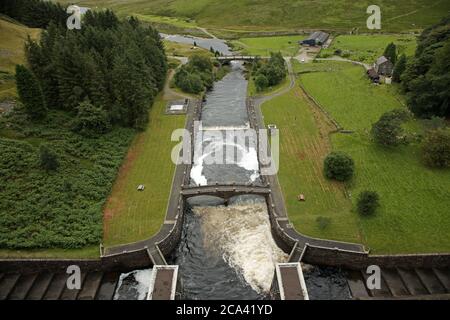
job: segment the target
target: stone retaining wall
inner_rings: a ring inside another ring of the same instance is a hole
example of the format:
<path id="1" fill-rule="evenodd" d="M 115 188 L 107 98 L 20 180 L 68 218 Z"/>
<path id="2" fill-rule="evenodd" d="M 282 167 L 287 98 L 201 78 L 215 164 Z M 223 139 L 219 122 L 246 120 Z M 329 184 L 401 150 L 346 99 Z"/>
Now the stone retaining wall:
<path id="1" fill-rule="evenodd" d="M 340 267 L 351 269 L 360 269 L 365 268 L 370 265 L 377 265 L 386 268 L 393 268 L 397 267 L 404 268 L 446 268 L 450 267 L 450 254 L 446 253 L 440 254 L 415 254 L 393 255 L 371 255 L 367 253 L 361 253 L 336 249 L 332 249 L 307 245 L 303 254 L 302 261 L 309 264 L 316 264 Z"/>

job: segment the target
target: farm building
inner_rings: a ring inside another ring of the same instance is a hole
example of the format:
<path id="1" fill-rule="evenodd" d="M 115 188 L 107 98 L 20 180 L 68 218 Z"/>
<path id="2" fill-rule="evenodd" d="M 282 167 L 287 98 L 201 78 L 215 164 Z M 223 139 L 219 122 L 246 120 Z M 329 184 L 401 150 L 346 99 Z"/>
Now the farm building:
<path id="1" fill-rule="evenodd" d="M 306 39 L 299 42 L 300 45 L 314 46 L 318 46 L 322 45 L 328 40 L 329 36 L 329 34 L 321 31 L 318 31 L 314 32 Z"/>
<path id="2" fill-rule="evenodd" d="M 394 66 L 392 62 L 384 56 L 381 56 L 381 57 L 377 59 L 374 65 L 374 68 L 378 75 L 384 75 L 388 76 L 392 75 L 393 68 Z"/>
<path id="3" fill-rule="evenodd" d="M 370 79 L 375 83 L 379 83 L 380 79 L 380 77 L 377 72 L 376 72 L 374 68 L 370 68 L 372 69 L 367 70 L 367 74 Z"/>

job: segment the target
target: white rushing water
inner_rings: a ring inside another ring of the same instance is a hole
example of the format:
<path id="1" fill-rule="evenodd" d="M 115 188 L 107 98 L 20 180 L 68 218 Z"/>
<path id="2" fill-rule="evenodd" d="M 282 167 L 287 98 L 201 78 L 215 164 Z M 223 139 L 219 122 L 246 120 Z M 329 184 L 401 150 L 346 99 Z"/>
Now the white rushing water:
<path id="1" fill-rule="evenodd" d="M 119 280 L 115 294 L 114 300 L 145 300 L 147 296 L 149 290 L 149 286 L 152 273 L 152 269 L 145 269 L 143 270 L 137 270 L 127 273 L 121 274 Z"/>
<path id="2" fill-rule="evenodd" d="M 269 292 L 273 279 L 276 262 L 287 262 L 288 256 L 276 244 L 272 236 L 269 218 L 266 204 L 262 202 L 254 203 L 239 203 L 227 206 L 209 207 L 193 207 L 194 214 L 201 216 L 201 222 L 202 232 L 204 236 L 204 245 L 207 250 L 221 254 L 226 262 L 235 269 L 237 273 L 242 275 L 246 282 L 258 293 L 265 293 Z"/>
<path id="3" fill-rule="evenodd" d="M 221 136 L 225 131 L 220 131 L 210 130 L 207 134 L 196 138 L 196 149 L 194 155 L 194 162 L 190 174 L 190 176 L 196 185 L 208 185 L 208 180 L 203 171 L 205 165 L 218 164 L 235 165 L 248 171 L 252 172 L 249 182 L 254 182 L 259 176 L 259 162 L 255 142 L 251 140 L 250 145 L 247 145 L 233 142 L 229 140 L 223 140 L 215 141 L 214 136 Z M 231 130 L 227 132 L 232 136 L 239 131 Z"/>

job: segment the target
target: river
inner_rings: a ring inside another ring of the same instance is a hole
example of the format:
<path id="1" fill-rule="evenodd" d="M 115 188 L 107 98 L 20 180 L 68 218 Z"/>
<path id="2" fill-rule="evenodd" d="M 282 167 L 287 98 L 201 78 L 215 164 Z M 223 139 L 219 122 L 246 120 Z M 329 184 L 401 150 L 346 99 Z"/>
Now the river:
<path id="1" fill-rule="evenodd" d="M 272 236 L 267 206 L 264 198 L 250 195 L 234 197 L 226 204 L 219 198 L 207 196 L 200 196 L 189 199 L 180 244 L 169 259 L 167 263 L 179 265 L 179 283 L 183 299 L 268 299 L 276 263 L 287 262 L 288 255 L 277 246 Z M 246 108 L 247 86 L 242 63 L 232 61 L 230 72 L 221 80 L 215 83 L 213 89 L 207 92 L 201 115 L 202 125 L 194 138 L 194 162 L 190 175 L 190 184 L 195 185 L 232 184 L 261 184 L 255 137 L 250 136 L 243 140 L 238 137 L 250 127 Z M 323 299 L 344 299 L 349 297 L 348 290 L 339 271 L 311 266 L 305 273 L 306 282 L 311 288 L 310 298 Z M 141 270 L 122 275 L 121 284 L 116 293 L 116 299 L 141 299 L 148 288 L 146 282 L 150 278 L 151 270 Z M 212 47 L 224 54 L 230 54 L 228 46 L 221 39 L 205 39 L 163 35 L 168 40 L 184 43 L 196 41 L 197 45 L 208 49 Z"/>

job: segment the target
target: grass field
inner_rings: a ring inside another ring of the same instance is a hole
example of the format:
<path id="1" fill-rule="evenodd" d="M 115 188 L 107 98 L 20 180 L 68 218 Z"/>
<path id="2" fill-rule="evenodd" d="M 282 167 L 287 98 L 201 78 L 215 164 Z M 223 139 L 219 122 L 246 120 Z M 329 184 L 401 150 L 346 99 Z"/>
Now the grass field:
<path id="1" fill-rule="evenodd" d="M 15 83 L 14 79 L 15 65 L 18 64 L 24 63 L 25 58 L 24 53 L 24 44 L 28 35 L 35 40 L 40 34 L 40 29 L 34 29 L 28 28 L 13 21 L 5 20 L 0 15 L 0 101 L 6 99 L 16 97 Z"/>
<path id="2" fill-rule="evenodd" d="M 231 41 L 233 48 L 238 49 L 241 53 L 245 55 L 249 55 L 270 56 L 270 52 L 281 52 L 283 56 L 293 56 L 298 52 L 299 48 L 298 41 L 304 38 L 304 35 L 295 35 L 293 36 L 281 36 L 265 37 L 243 38 L 236 40 Z"/>
<path id="3" fill-rule="evenodd" d="M 335 50 L 339 49 L 346 53 L 345 57 L 349 59 L 369 63 L 373 63 L 376 59 L 382 55 L 387 45 L 392 42 L 396 44 L 397 48 L 398 54 L 405 54 L 408 56 L 414 55 L 416 44 L 415 37 L 411 35 L 340 35 L 334 39 L 330 47 L 321 51 L 320 56 L 325 57 L 333 54 Z"/>
<path id="4" fill-rule="evenodd" d="M 319 1 L 299 0 L 295 1 L 289 0 L 263 0 L 253 1 L 231 0 L 227 1 L 215 0 L 131 0 L 127 1 L 119 0 L 59 0 L 63 3 L 75 3 L 93 8 L 98 7 L 111 7 L 123 16 L 132 14 L 136 14 L 177 18 L 177 22 L 182 21 L 188 21 L 207 28 L 264 31 L 270 30 L 274 31 L 319 28 L 342 30 L 349 30 L 355 27 L 366 31 L 367 8 L 374 1 L 365 0 L 356 2 L 347 0 L 329 0 Z M 414 30 L 421 29 L 434 23 L 447 14 L 450 8 L 450 2 L 443 0 L 379 0 L 376 4 L 380 6 L 382 14 L 382 32 Z"/>
<path id="5" fill-rule="evenodd" d="M 278 175 L 283 192 L 290 220 L 298 231 L 309 235 L 340 240 L 362 242 L 359 232 L 357 216 L 351 212 L 351 203 L 344 193 L 344 185 L 340 183 L 329 182 L 323 177 L 322 170 L 323 159 L 331 149 L 328 137 L 329 133 L 333 128 L 326 118 L 309 104 L 299 87 L 297 86 L 286 94 L 273 99 L 265 103 L 262 108 L 266 124 L 271 123 L 276 124 L 280 131 L 280 169 Z M 330 222 L 326 228 L 321 229 L 317 221 L 319 217 L 327 218 Z M 306 202 L 298 202 L 297 197 L 302 192 L 306 198 Z"/>
<path id="6" fill-rule="evenodd" d="M 174 41 L 163 40 L 164 45 L 166 54 L 170 56 L 189 57 L 195 54 L 198 55 L 202 55 L 210 57 L 214 56 L 213 55 L 210 51 L 200 47 L 194 47 L 191 45 L 173 42 Z"/>
<path id="7" fill-rule="evenodd" d="M 386 150 L 376 146 L 370 140 L 368 132 L 372 123 L 387 110 L 402 106 L 387 86 L 373 86 L 366 79 L 362 68 L 345 63 L 339 68 L 333 68 L 333 64 L 317 63 L 317 68 L 324 70 L 335 70 L 303 74 L 300 79 L 309 93 L 337 120 L 347 129 L 355 130 L 355 134 L 332 134 L 332 149 L 343 151 L 351 155 L 356 164 L 356 175 L 347 188 L 354 204 L 357 193 L 363 190 L 374 190 L 379 193 L 381 200 L 381 207 L 375 216 L 368 218 L 360 218 L 360 225 L 365 244 L 372 248 L 374 253 L 450 252 L 450 221 L 448 217 L 450 181 L 450 170 L 429 170 L 420 163 L 419 146 L 415 143 L 392 150 Z M 407 127 L 420 130 L 421 126 L 417 120 L 413 120 Z"/>
<path id="8" fill-rule="evenodd" d="M 301 76 L 301 81 L 305 86 L 309 93 L 313 95 L 327 110 L 338 123 L 345 129 L 363 131 L 370 128 L 371 124 L 375 122 L 384 112 L 401 106 L 400 102 L 391 94 L 389 86 L 375 86 L 371 84 L 362 67 L 343 62 L 321 62 L 319 63 L 301 65 L 306 69 L 316 68 L 320 70 L 328 70 L 325 72 L 310 72 Z"/>
<path id="9" fill-rule="evenodd" d="M 163 222 L 171 187 L 172 179 L 175 167 L 171 160 L 171 151 L 176 142 L 171 143 L 170 139 L 173 129 L 184 128 L 184 116 L 170 116 L 164 114 L 166 102 L 159 96 L 150 112 L 150 120 L 147 130 L 136 137 L 120 170 L 111 194 L 104 211 L 104 246 L 110 246 L 137 241 L 154 235 L 159 229 Z M 139 193 L 136 189 L 139 184 L 145 184 L 145 191 Z"/>

